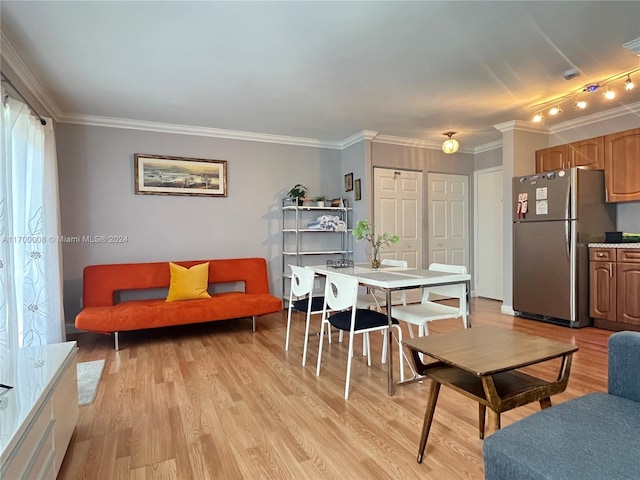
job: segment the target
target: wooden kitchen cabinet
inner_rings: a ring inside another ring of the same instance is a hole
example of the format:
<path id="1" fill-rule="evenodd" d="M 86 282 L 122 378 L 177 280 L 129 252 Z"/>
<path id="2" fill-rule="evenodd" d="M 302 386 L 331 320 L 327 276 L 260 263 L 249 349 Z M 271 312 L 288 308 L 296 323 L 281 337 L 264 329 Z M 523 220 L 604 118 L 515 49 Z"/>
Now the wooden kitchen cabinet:
<path id="1" fill-rule="evenodd" d="M 567 145 L 558 145 L 560 146 L 551 147 L 535 151 L 536 163 L 536 173 L 551 171 L 568 168 L 564 165 L 568 165 L 567 156 Z"/>
<path id="2" fill-rule="evenodd" d="M 536 173 L 576 167 L 598 170 L 604 170 L 604 137 L 602 136 L 544 149 L 536 151 Z"/>
<path id="3" fill-rule="evenodd" d="M 590 315 L 593 319 L 596 327 L 611 330 L 633 330 L 640 331 L 640 248 L 590 248 Z"/>
<path id="4" fill-rule="evenodd" d="M 640 327 L 640 249 L 618 249 L 617 256 L 617 321 L 623 323 L 636 325 Z"/>
<path id="5" fill-rule="evenodd" d="M 640 128 L 637 128 L 618 133 L 604 136 L 605 181 L 607 202 L 623 202 L 640 200 Z"/>
<path id="6" fill-rule="evenodd" d="M 616 305 L 617 301 L 616 290 L 616 258 L 615 249 L 611 248 L 590 248 L 590 315 L 594 320 L 598 319 L 616 322 Z"/>
<path id="7" fill-rule="evenodd" d="M 597 170 L 604 170 L 604 137 L 602 136 L 571 143 L 567 145 L 567 158 L 569 167 L 578 167 Z"/>

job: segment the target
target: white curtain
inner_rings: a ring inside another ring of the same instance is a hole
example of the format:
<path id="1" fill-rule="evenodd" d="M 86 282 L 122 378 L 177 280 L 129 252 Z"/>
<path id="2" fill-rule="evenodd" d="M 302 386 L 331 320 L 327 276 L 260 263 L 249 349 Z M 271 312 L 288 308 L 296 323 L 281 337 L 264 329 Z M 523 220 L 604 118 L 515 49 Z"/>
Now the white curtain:
<path id="1" fill-rule="evenodd" d="M 51 120 L 47 118 L 47 125 L 43 126 L 22 102 L 3 96 L 1 123 L 0 194 L 0 352 L 13 348 L 60 342 L 65 340 L 62 298 L 61 244 L 58 240 L 60 233 L 59 199 L 55 142 Z"/>

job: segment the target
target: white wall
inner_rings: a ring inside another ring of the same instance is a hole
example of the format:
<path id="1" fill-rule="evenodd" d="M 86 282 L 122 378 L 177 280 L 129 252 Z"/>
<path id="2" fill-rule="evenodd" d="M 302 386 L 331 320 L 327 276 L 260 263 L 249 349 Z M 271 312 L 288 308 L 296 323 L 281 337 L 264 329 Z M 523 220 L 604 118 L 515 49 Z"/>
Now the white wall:
<path id="1" fill-rule="evenodd" d="M 89 264 L 181 260 L 257 256 L 267 258 L 272 294 L 281 295 L 281 200 L 295 183 L 301 183 L 307 186 L 311 195 L 323 194 L 331 198 L 344 196 L 340 151 L 314 148 L 110 128 L 61 124 L 56 127 L 60 185 L 62 234 L 68 236 L 124 235 L 129 241 L 119 244 L 103 244 L 71 243 L 63 245 L 64 295 L 67 323 L 72 323 L 80 308 L 82 269 Z M 228 198 L 179 196 L 134 195 L 134 153 L 140 153 L 222 160 L 228 161 Z"/>

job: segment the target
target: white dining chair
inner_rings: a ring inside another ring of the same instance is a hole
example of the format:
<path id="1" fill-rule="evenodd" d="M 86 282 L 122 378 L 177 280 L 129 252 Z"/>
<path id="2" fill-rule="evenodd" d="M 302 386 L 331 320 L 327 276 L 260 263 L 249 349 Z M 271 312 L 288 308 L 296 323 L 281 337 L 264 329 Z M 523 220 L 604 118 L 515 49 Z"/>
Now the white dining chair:
<path id="1" fill-rule="evenodd" d="M 311 315 L 323 313 L 324 303 L 324 296 L 313 296 L 315 280 L 315 273 L 310 269 L 304 267 L 293 265 L 289 265 L 292 274 L 288 308 L 287 323 L 285 345 L 285 351 L 288 351 L 289 347 L 292 311 L 296 310 L 306 315 L 305 331 L 303 351 L 302 366 L 306 365 L 307 350 L 309 335 Z"/>
<path id="2" fill-rule="evenodd" d="M 373 308 L 379 311 L 382 311 L 382 307 L 386 307 L 386 293 L 382 291 L 374 289 L 371 289 L 370 291 L 364 294 L 358 294 L 357 308 Z M 406 260 L 382 259 L 381 266 L 391 267 L 392 266 L 406 268 L 408 267 L 408 263 Z M 405 291 L 392 292 L 392 305 L 406 305 L 406 298 Z"/>
<path id="3" fill-rule="evenodd" d="M 424 288 L 421 303 L 398 306 L 392 306 L 392 316 L 397 319 L 408 324 L 410 337 L 414 337 L 412 325 L 418 326 L 418 336 L 428 335 L 428 322 L 437 320 L 457 318 L 462 318 L 464 328 L 470 327 L 467 311 L 467 293 L 465 284 L 454 284 L 441 286 Z M 451 265 L 432 263 L 429 267 L 429 271 L 457 274 L 467 274 L 466 266 Z M 450 298 L 458 298 L 458 306 L 452 306 L 431 300 L 434 294 Z"/>
<path id="4" fill-rule="evenodd" d="M 375 310 L 357 308 L 358 280 L 354 277 L 336 273 L 327 275 L 325 284 L 324 301 L 316 375 L 320 374 L 325 326 L 333 326 L 341 331 L 349 332 L 349 342 L 344 399 L 348 399 L 354 343 L 354 336 L 361 333 L 368 338 L 369 332 L 380 331 L 387 334 L 389 326 L 387 315 Z M 397 320 L 392 321 L 398 333 L 400 380 L 404 382 L 404 366 L 402 354 L 402 333 Z M 371 367 L 370 342 L 367 338 L 367 362 Z"/>

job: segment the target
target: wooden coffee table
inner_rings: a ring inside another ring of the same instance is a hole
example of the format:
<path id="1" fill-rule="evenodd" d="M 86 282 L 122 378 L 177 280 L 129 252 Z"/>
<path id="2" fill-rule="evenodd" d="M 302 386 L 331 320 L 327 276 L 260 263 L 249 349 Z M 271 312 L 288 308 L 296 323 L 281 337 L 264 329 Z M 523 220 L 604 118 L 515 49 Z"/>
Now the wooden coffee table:
<path id="1" fill-rule="evenodd" d="M 447 386 L 479 402 L 479 427 L 480 439 L 484 438 L 486 408 L 489 407 L 488 417 L 489 433 L 493 433 L 500 428 L 500 413 L 538 400 L 542 409 L 551 406 L 550 396 L 564 391 L 567 387 L 573 353 L 578 350 L 577 346 L 507 329 L 490 326 L 481 326 L 449 333 L 415 338 L 403 342 L 410 352 L 417 373 L 431 380 L 430 390 L 424 420 L 417 461 L 421 464 L 441 385 Z M 558 375 L 553 382 L 531 376 L 517 369 L 561 357 L 562 359 Z M 426 365 L 420 358 L 421 353 L 436 360 Z"/>

